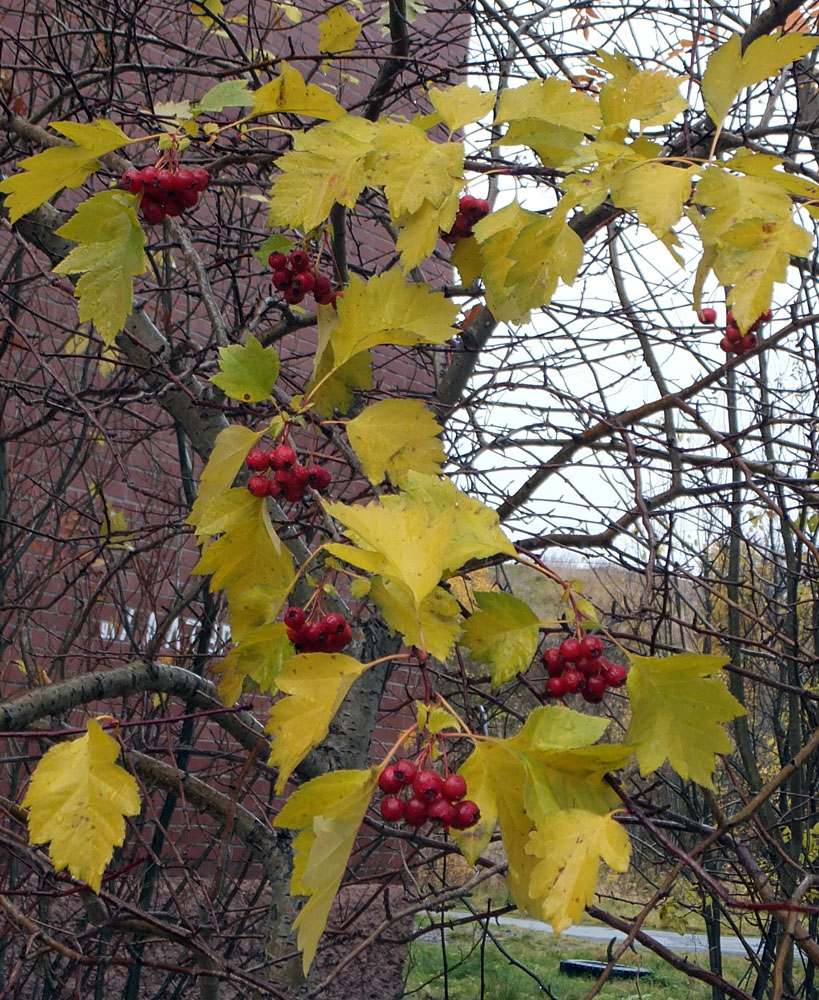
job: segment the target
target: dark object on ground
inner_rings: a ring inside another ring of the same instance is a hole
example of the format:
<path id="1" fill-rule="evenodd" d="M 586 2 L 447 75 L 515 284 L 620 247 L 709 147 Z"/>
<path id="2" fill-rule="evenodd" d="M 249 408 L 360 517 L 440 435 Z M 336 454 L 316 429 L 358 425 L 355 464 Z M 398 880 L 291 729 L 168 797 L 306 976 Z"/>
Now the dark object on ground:
<path id="1" fill-rule="evenodd" d="M 561 960 L 560 965 L 560 972 L 570 977 L 582 977 L 597 978 L 607 966 L 603 962 L 580 960 Z M 613 965 L 609 977 L 613 979 L 632 979 L 652 976 L 652 971 L 643 968 L 619 965 Z"/>

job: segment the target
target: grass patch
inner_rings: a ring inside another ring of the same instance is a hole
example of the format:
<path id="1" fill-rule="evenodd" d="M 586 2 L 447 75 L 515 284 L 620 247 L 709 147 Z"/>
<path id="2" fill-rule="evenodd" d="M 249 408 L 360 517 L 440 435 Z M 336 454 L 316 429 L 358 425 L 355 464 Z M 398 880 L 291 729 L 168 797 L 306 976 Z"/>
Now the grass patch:
<path id="1" fill-rule="evenodd" d="M 483 955 L 483 994 L 481 984 L 481 927 L 450 930 L 446 938 L 446 985 L 444 977 L 444 961 L 440 938 L 413 942 L 408 959 L 406 996 L 424 1000 L 437 1000 L 446 996 L 453 1000 L 525 1000 L 545 997 L 536 979 L 513 965 L 487 938 Z M 566 977 L 559 972 L 559 960 L 571 958 L 606 961 L 606 945 L 593 942 L 578 941 L 514 928 L 490 925 L 490 932 L 513 958 L 535 974 L 561 1000 L 582 1000 L 594 980 Z M 619 963 L 651 969 L 652 978 L 607 982 L 599 995 L 606 1000 L 711 1000 L 710 987 L 671 968 L 641 947 L 636 955 L 629 951 Z M 743 958 L 723 957 L 724 975 L 729 982 L 746 986 L 750 963 Z M 701 956 L 693 960 L 700 964 L 705 960 Z"/>

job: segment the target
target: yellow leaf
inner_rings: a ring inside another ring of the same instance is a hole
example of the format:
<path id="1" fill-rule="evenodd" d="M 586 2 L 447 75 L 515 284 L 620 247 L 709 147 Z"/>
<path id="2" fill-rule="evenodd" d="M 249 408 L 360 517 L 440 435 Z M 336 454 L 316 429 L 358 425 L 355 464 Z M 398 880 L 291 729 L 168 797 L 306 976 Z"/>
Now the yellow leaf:
<path id="1" fill-rule="evenodd" d="M 632 707 L 632 720 L 625 739 L 635 746 L 641 773 L 645 775 L 654 771 L 667 759 L 672 768 L 684 779 L 690 779 L 708 788 L 713 788 L 714 755 L 731 752 L 731 742 L 721 723 L 745 714 L 745 710 L 721 681 L 706 677 L 726 664 L 728 657 L 684 653 L 665 657 L 644 657 L 632 655 L 627 684 Z"/>
<path id="2" fill-rule="evenodd" d="M 281 72 L 277 78 L 253 92 L 253 115 L 260 115 L 286 113 L 332 121 L 345 116 L 346 112 L 331 94 L 314 84 L 306 84 L 300 72 L 285 62 L 280 62 Z"/>
<path id="3" fill-rule="evenodd" d="M 308 653 L 289 658 L 283 665 L 276 679 L 278 690 L 289 696 L 278 701 L 271 708 L 266 730 L 273 737 L 268 764 L 279 769 L 275 792 L 282 793 L 293 770 L 304 758 L 310 750 L 318 746 L 327 734 L 331 722 L 353 683 L 369 666 L 351 657 L 337 653 Z"/>
<path id="4" fill-rule="evenodd" d="M 218 663 L 212 669 L 214 674 L 221 675 L 219 683 L 219 696 L 226 705 L 233 705 L 239 698 L 246 678 L 250 678 L 262 693 L 275 691 L 277 676 L 284 660 L 293 655 L 293 645 L 287 638 L 287 626 L 283 623 L 269 623 L 254 629 Z"/>
<path id="5" fill-rule="evenodd" d="M 457 268 L 462 282 L 466 287 L 481 276 L 483 264 L 479 247 L 477 242 L 474 238 L 458 239 L 451 255 L 451 263 Z"/>
<path id="6" fill-rule="evenodd" d="M 280 543 L 271 524 L 265 498 L 254 498 L 246 488 L 235 488 L 221 501 L 227 506 L 219 509 L 220 516 L 226 519 L 221 536 L 207 547 L 193 570 L 196 575 L 211 575 L 210 587 L 212 591 L 224 588 L 232 610 L 234 601 L 240 598 L 247 600 L 247 592 L 253 588 L 261 592 L 252 613 L 244 619 L 245 625 L 262 625 L 276 616 L 291 588 L 294 580 L 292 560 L 288 552 Z M 243 631 L 231 617 L 232 634 L 237 641 L 241 640 Z"/>
<path id="7" fill-rule="evenodd" d="M 441 706 L 431 707 L 419 701 L 415 701 L 416 718 L 419 731 L 426 731 L 433 735 L 448 729 L 462 731 L 462 726 L 454 716 Z"/>
<path id="8" fill-rule="evenodd" d="M 352 50 L 361 31 L 361 25 L 340 4 L 330 8 L 325 18 L 319 25 L 319 33 L 318 52 L 333 54 L 348 52 Z"/>
<path id="9" fill-rule="evenodd" d="M 444 88 L 431 88 L 428 93 L 431 103 L 451 132 L 455 131 L 465 126 L 479 121 L 491 112 L 495 102 L 496 96 L 494 92 L 485 93 L 476 87 L 463 83 L 458 85 Z"/>
<path id="10" fill-rule="evenodd" d="M 293 150 L 286 153 L 275 162 L 282 172 L 275 180 L 271 189 L 269 225 L 311 230 L 324 221 L 336 202 L 353 209 L 361 192 L 368 183 L 369 175 L 367 163 L 377 131 L 376 125 L 368 121 L 346 114 L 295 137 Z"/>
<path id="11" fill-rule="evenodd" d="M 331 907 L 341 882 L 355 839 L 377 783 L 379 768 L 364 771 L 340 770 L 323 775 L 304 784 L 289 799 L 274 822 L 275 826 L 301 830 L 293 845 L 296 855 L 290 893 L 311 897 L 292 924 L 298 932 L 298 945 L 302 953 L 305 976 L 312 962 Z"/>
<path id="12" fill-rule="evenodd" d="M 127 532 L 128 524 L 125 514 L 106 504 L 106 510 L 100 533 L 100 544 L 110 549 L 130 551 L 135 550 L 131 535 Z"/>
<path id="13" fill-rule="evenodd" d="M 208 505 L 220 494 L 229 489 L 242 466 L 248 453 L 264 435 L 266 431 L 255 432 L 241 425 L 231 425 L 218 433 L 208 461 L 201 475 L 197 498 L 185 523 L 195 526 L 197 537 L 213 533 L 200 528 L 199 524 Z"/>
<path id="14" fill-rule="evenodd" d="M 335 366 L 341 365 L 355 355 L 372 347 L 384 344 L 411 346 L 427 343 L 442 344 L 454 334 L 453 326 L 457 313 L 457 305 L 446 300 L 443 293 L 430 291 L 425 283 L 408 283 L 398 270 L 393 269 L 365 281 L 353 275 L 343 297 L 338 302 L 338 325 L 331 335 Z"/>
<path id="15" fill-rule="evenodd" d="M 688 105 L 679 92 L 680 80 L 660 70 L 639 71 L 634 63 L 620 52 L 607 53 L 598 50 L 598 58 L 589 60 L 611 75 L 612 79 L 602 87 L 599 100 L 604 123 L 608 125 L 627 126 L 632 119 L 637 119 L 642 127 L 662 125 L 670 122 Z"/>
<path id="16" fill-rule="evenodd" d="M 206 28 L 210 28 L 214 23 L 213 17 L 223 18 L 224 14 L 224 5 L 223 0 L 192 0 L 191 5 L 191 11 L 202 23 Z"/>
<path id="17" fill-rule="evenodd" d="M 104 118 L 89 124 L 56 121 L 51 127 L 68 138 L 75 144 L 54 147 L 20 161 L 19 166 L 24 172 L 16 174 L 0 182 L 0 192 L 7 195 L 5 202 L 12 223 L 47 201 L 62 188 L 79 188 L 89 175 L 100 167 L 99 157 L 129 143 L 130 139 L 115 125 Z"/>
<path id="18" fill-rule="evenodd" d="M 401 228 L 396 244 L 396 249 L 401 256 L 401 267 L 406 272 L 420 264 L 434 249 L 438 241 L 441 231 L 448 231 L 454 222 L 458 207 L 460 182 L 449 197 L 439 208 L 426 200 L 416 212 L 397 221 Z"/>
<path id="19" fill-rule="evenodd" d="M 556 935 L 581 920 L 586 906 L 593 902 L 601 858 L 611 868 L 619 872 L 628 871 L 630 856 L 630 843 L 627 833 L 611 814 L 602 816 L 582 810 L 572 809 L 554 814 L 531 834 L 526 849 L 528 853 L 540 859 L 532 872 L 529 895 L 539 906 L 542 919 L 551 923 Z"/>
<path id="20" fill-rule="evenodd" d="M 785 66 L 801 58 L 814 49 L 819 42 L 819 38 L 800 34 L 769 35 L 758 38 L 742 53 L 740 36 L 735 34 L 709 57 L 701 84 L 706 110 L 716 124 L 720 124 L 742 89 L 753 85 L 775 74 Z"/>
<path id="21" fill-rule="evenodd" d="M 475 592 L 475 598 L 480 610 L 471 615 L 466 621 L 462 643 L 478 661 L 491 663 L 491 680 L 493 686 L 497 686 L 528 670 L 536 650 L 539 639 L 539 620 L 527 604 L 510 594 L 499 592 Z"/>
<path id="22" fill-rule="evenodd" d="M 392 483 L 399 486 L 403 485 L 410 470 L 436 475 L 445 461 L 444 450 L 438 437 L 444 430 L 420 400 L 402 399 L 386 399 L 371 405 L 346 425 L 349 440 L 362 465 L 364 473 L 375 486 L 389 476 Z"/>
<path id="23" fill-rule="evenodd" d="M 596 131 L 601 122 L 600 110 L 597 102 L 587 95 L 574 91 L 568 81 L 551 77 L 541 80 L 533 80 L 520 87 L 505 90 L 501 96 L 496 116 L 496 123 L 512 122 L 543 123 L 562 129 L 569 129 L 580 138 L 582 134 Z M 508 137 L 502 141 L 507 144 Z"/>
<path id="24" fill-rule="evenodd" d="M 79 320 L 93 322 L 106 346 L 110 345 L 124 326 L 133 304 L 133 277 L 146 271 L 147 261 L 143 248 L 145 241 L 143 231 L 137 219 L 135 208 L 138 198 L 120 191 L 113 190 L 98 193 L 81 204 L 69 221 L 57 230 L 56 234 L 79 244 L 53 270 L 59 274 L 84 273 L 76 285 L 75 294 L 79 301 Z"/>
<path id="25" fill-rule="evenodd" d="M 687 169 L 654 162 L 634 167 L 630 166 L 613 179 L 611 187 L 612 200 L 617 207 L 636 211 L 641 223 L 649 228 L 656 237 L 662 240 L 680 218 L 685 203 L 691 195 L 691 180 L 694 168 Z"/>
<path id="26" fill-rule="evenodd" d="M 441 587 L 437 587 L 423 599 L 418 610 L 414 606 L 412 596 L 402 584 L 395 580 L 375 576 L 368 593 L 379 608 L 392 634 L 401 633 L 407 646 L 416 646 L 442 662 L 448 658 L 461 632 L 461 618 L 457 601 Z"/>
<path id="27" fill-rule="evenodd" d="M 95 892 L 99 892 L 103 873 L 112 856 L 114 847 L 122 845 L 125 835 L 124 817 L 138 814 L 140 810 L 138 787 L 133 777 L 115 762 L 120 752 L 119 743 L 104 732 L 97 720 L 89 719 L 85 736 L 57 745 L 48 750 L 34 771 L 23 804 L 29 809 L 28 826 L 31 844 L 49 843 L 49 855 L 56 871 L 67 868 L 75 879 L 86 882 Z"/>

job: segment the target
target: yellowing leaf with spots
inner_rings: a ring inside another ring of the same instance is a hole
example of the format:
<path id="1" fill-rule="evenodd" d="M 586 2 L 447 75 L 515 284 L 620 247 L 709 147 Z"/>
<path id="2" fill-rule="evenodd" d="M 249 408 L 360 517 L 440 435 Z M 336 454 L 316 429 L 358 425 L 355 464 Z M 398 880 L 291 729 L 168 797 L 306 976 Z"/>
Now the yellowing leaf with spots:
<path id="1" fill-rule="evenodd" d="M 596 813 L 607 813 L 619 800 L 603 779 L 606 772 L 622 766 L 631 754 L 631 747 L 592 744 L 602 735 L 608 725 L 607 721 L 555 706 L 535 709 L 518 735 L 508 739 L 483 739 L 476 742 L 473 753 L 459 771 L 468 783 L 470 797 L 479 806 L 481 817 L 476 827 L 453 834 L 468 861 L 473 862 L 487 846 L 498 822 L 509 866 L 507 881 L 516 906 L 539 917 L 539 909 L 529 897 L 529 887 L 536 860 L 526 849 L 531 835 L 537 826 L 562 810 L 581 809 Z"/>
<path id="2" fill-rule="evenodd" d="M 731 752 L 731 741 L 721 724 L 745 714 L 745 710 L 720 680 L 708 677 L 727 663 L 728 657 L 689 653 L 683 653 L 665 657 L 645 657 L 633 655 L 627 683 L 633 717 L 625 739 L 634 746 L 642 775 L 655 771 L 666 760 L 683 779 L 690 779 L 708 788 L 713 788 L 714 755 Z"/>
<path id="3" fill-rule="evenodd" d="M 701 84 L 706 110 L 715 123 L 720 124 L 742 90 L 774 75 L 787 65 L 801 58 L 813 50 L 819 43 L 819 38 L 799 33 L 790 33 L 775 36 L 765 35 L 752 42 L 743 54 L 740 35 L 735 34 L 709 57 Z"/>
<path id="4" fill-rule="evenodd" d="M 28 820 L 29 837 L 32 844 L 48 843 L 50 857 L 56 871 L 67 868 L 75 879 L 86 882 L 95 892 L 99 892 L 103 873 L 111 858 L 115 847 L 122 845 L 125 835 L 124 816 L 137 815 L 141 808 L 136 780 L 115 762 L 121 750 L 117 741 L 105 733 L 97 720 L 89 719 L 84 736 L 57 745 L 48 750 L 34 771 L 22 806 L 29 809 Z"/>
<path id="5" fill-rule="evenodd" d="M 352 276 L 343 296 L 338 302 L 338 326 L 330 333 L 335 366 L 343 364 L 355 355 L 370 348 L 383 344 L 414 346 L 427 343 L 441 344 L 454 335 L 453 325 L 457 314 L 457 305 L 447 300 L 441 292 L 431 292 L 426 284 L 420 283 L 409 284 L 398 270 L 392 269 L 379 276 L 372 277 L 366 282 L 356 276 Z"/>
<path id="6" fill-rule="evenodd" d="M 461 641 L 475 659 L 491 664 L 491 678 L 493 686 L 497 686 L 528 670 L 536 650 L 539 638 L 539 620 L 527 604 L 510 594 L 501 592 L 476 592 L 475 596 L 479 609 L 467 619 Z"/>
<path id="7" fill-rule="evenodd" d="M 450 131 L 455 131 L 480 120 L 490 113 L 494 105 L 496 97 L 492 92 L 486 93 L 474 86 L 464 83 L 446 88 L 431 88 L 428 93 L 430 101 Z"/>
<path id="8" fill-rule="evenodd" d="M 387 122 L 380 125 L 371 168 L 373 181 L 383 187 L 393 219 L 400 219 L 419 210 L 426 201 L 437 207 L 459 191 L 463 183 L 463 147 L 461 143 L 434 142 L 420 129 L 410 124 L 397 122 Z"/>
<path id="9" fill-rule="evenodd" d="M 69 221 L 57 230 L 57 234 L 78 244 L 53 270 L 59 274 L 83 273 L 76 284 L 75 295 L 79 301 L 79 322 L 93 322 L 105 345 L 109 346 L 124 326 L 133 306 L 133 278 L 146 270 L 147 260 L 144 250 L 145 237 L 134 210 L 139 199 L 120 191 L 113 190 L 98 193 L 81 204 Z"/>
<path id="10" fill-rule="evenodd" d="M 383 617 L 392 634 L 400 632 L 406 645 L 424 649 L 432 656 L 441 661 L 445 661 L 453 650 L 454 645 L 461 633 L 461 616 L 457 600 L 442 587 L 435 587 L 422 601 L 416 609 L 412 596 L 402 584 L 393 579 L 386 579 L 375 576 L 368 592 L 374 602 L 380 609 Z"/>
<path id="11" fill-rule="evenodd" d="M 54 147 L 18 162 L 22 171 L 0 182 L 0 193 L 6 194 L 5 203 L 12 223 L 46 202 L 62 188 L 79 188 L 89 175 L 101 167 L 98 157 L 130 143 L 129 137 L 110 121 L 101 119 L 88 124 L 69 122 L 54 122 L 51 127 L 71 140 L 73 144 Z"/>
<path id="12" fill-rule="evenodd" d="M 306 84 L 303 77 L 299 71 L 285 62 L 280 62 L 280 76 L 253 92 L 253 115 L 261 115 L 286 113 L 329 121 L 333 121 L 347 114 L 331 94 L 314 84 Z"/>
<path id="13" fill-rule="evenodd" d="M 373 123 L 347 114 L 296 136 L 293 149 L 278 159 L 276 165 L 282 173 L 276 178 L 271 189 L 269 225 L 311 230 L 324 221 L 336 202 L 352 209 L 369 179 L 367 162 L 377 130 Z"/>
<path id="14" fill-rule="evenodd" d="M 338 770 L 320 776 L 302 785 L 288 800 L 274 821 L 274 826 L 300 830 L 293 843 L 295 857 L 290 887 L 291 895 L 311 896 L 292 924 L 298 934 L 298 946 L 302 951 L 305 976 L 313 960 L 333 902 L 340 886 L 354 842 L 376 786 L 379 769 L 373 768 L 365 771 Z"/>
<path id="15" fill-rule="evenodd" d="M 439 437 L 443 429 L 420 400 L 404 399 L 389 399 L 374 403 L 346 425 L 349 440 L 362 465 L 364 473 L 375 486 L 389 476 L 391 483 L 399 486 L 404 483 L 410 470 L 437 475 L 446 458 Z"/>
<path id="16" fill-rule="evenodd" d="M 369 666 L 343 654 L 335 653 L 308 653 L 289 658 L 283 665 L 276 679 L 278 690 L 289 696 L 278 701 L 271 708 L 266 730 L 272 737 L 269 764 L 279 769 L 276 785 L 276 793 L 282 793 L 293 770 L 304 758 L 310 750 L 318 746 L 327 734 L 331 722 L 353 683 Z"/>
<path id="17" fill-rule="evenodd" d="M 568 81 L 551 77 L 541 80 L 533 80 L 520 87 L 504 90 L 500 100 L 496 117 L 496 123 L 519 122 L 544 123 L 557 128 L 570 130 L 579 140 L 583 134 L 596 132 L 602 122 L 598 102 L 586 94 L 575 91 Z"/>
<path id="18" fill-rule="evenodd" d="M 526 849 L 527 853 L 540 859 L 532 871 L 529 895 L 539 908 L 542 919 L 551 923 L 556 936 L 582 919 L 585 907 L 593 902 L 601 858 L 613 871 L 624 872 L 628 871 L 631 849 L 627 833 L 611 814 L 603 816 L 580 809 L 571 809 L 554 814 L 531 834 Z"/>
<path id="19" fill-rule="evenodd" d="M 351 51 L 362 29 L 360 23 L 340 4 L 330 8 L 325 18 L 319 25 L 319 36 L 318 49 L 320 53 L 337 54 Z"/>
<path id="20" fill-rule="evenodd" d="M 279 357 L 273 346 L 263 347 L 253 335 L 248 335 L 244 345 L 234 345 L 219 349 L 220 361 L 220 372 L 209 380 L 229 397 L 242 402 L 252 403 L 268 399 L 279 374 Z"/>
<path id="21" fill-rule="evenodd" d="M 292 656 L 294 651 L 293 645 L 287 637 L 287 626 L 283 623 L 268 623 L 251 631 L 218 663 L 212 668 L 214 674 L 219 675 L 219 696 L 226 705 L 232 705 L 240 698 L 246 678 L 252 680 L 261 693 L 276 691 L 276 678 L 284 661 Z"/>

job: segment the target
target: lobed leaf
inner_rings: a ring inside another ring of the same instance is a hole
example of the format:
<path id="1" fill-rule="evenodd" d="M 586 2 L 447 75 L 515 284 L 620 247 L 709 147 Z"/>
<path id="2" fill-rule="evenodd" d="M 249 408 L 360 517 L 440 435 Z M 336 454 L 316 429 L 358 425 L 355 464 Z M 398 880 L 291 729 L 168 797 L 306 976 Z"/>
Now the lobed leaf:
<path id="1" fill-rule="evenodd" d="M 386 399 L 371 405 L 346 425 L 348 437 L 367 477 L 374 486 L 388 477 L 393 484 L 400 486 L 404 484 L 411 469 L 428 474 L 438 474 L 445 460 L 444 450 L 438 437 L 444 430 L 420 400 L 404 399 Z"/>
<path id="2" fill-rule="evenodd" d="M 301 74 L 297 69 L 282 60 L 280 76 L 253 92 L 253 115 L 261 115 L 285 113 L 331 121 L 344 117 L 346 112 L 331 94 L 314 84 L 306 84 Z"/>
<path id="3" fill-rule="evenodd" d="M 234 345 L 219 349 L 220 361 L 220 372 L 209 380 L 229 397 L 242 402 L 252 403 L 268 399 L 279 374 L 279 357 L 273 346 L 263 347 L 254 336 L 248 334 L 244 345 Z"/>
<path id="4" fill-rule="evenodd" d="M 287 637 L 287 626 L 283 623 L 268 623 L 253 629 L 218 663 L 212 668 L 213 673 L 221 676 L 218 689 L 221 700 L 227 705 L 232 705 L 240 698 L 246 677 L 252 680 L 262 693 L 275 691 L 277 677 L 284 661 L 293 656 L 294 647 Z"/>
<path id="5" fill-rule="evenodd" d="M 325 17 L 319 25 L 319 32 L 318 51 L 323 53 L 337 54 L 351 51 L 362 29 L 361 25 L 342 5 L 338 4 L 329 8 Z"/>
<path id="6" fill-rule="evenodd" d="M 497 686 L 528 670 L 537 648 L 539 637 L 539 620 L 526 603 L 510 594 L 501 592 L 476 592 L 475 597 L 479 609 L 466 620 L 462 641 L 475 659 L 490 664 L 492 685 Z"/>

